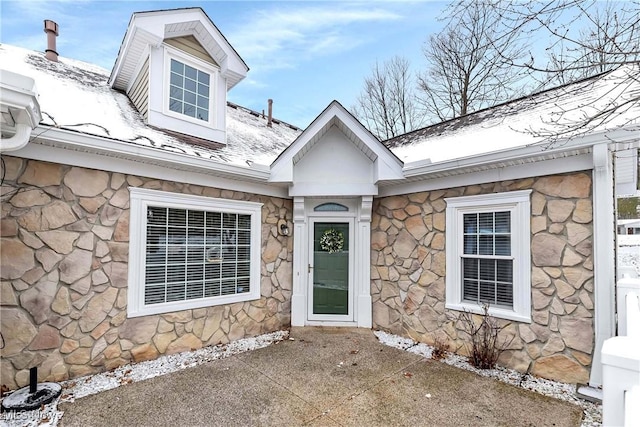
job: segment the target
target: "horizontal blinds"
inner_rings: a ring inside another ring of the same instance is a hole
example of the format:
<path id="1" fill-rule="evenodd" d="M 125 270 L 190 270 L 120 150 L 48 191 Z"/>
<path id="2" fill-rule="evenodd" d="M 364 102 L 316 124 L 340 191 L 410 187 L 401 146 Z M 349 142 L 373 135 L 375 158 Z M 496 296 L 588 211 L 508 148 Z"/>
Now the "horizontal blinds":
<path id="1" fill-rule="evenodd" d="M 251 216 L 244 214 L 224 213 L 160 207 L 147 207 L 147 220 L 144 299 L 146 304 L 154 304 L 188 300 L 249 292 L 250 278 L 250 258 Z"/>
<path id="2" fill-rule="evenodd" d="M 462 258 L 463 282 L 463 300 L 485 303 L 493 305 L 503 305 L 512 306 L 513 302 L 513 260 L 482 259 L 470 258 Z"/>
<path id="3" fill-rule="evenodd" d="M 467 213 L 463 215 L 463 252 L 462 256 L 463 300 L 513 307 L 513 261 L 511 247 L 511 215 L 509 211 L 493 212 Z"/>

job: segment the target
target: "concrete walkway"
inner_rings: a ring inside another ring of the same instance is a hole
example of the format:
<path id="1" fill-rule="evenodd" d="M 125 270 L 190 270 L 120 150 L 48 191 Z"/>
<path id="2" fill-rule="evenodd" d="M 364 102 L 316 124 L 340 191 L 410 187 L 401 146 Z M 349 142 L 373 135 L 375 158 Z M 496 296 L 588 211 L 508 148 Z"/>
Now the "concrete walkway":
<path id="1" fill-rule="evenodd" d="M 575 405 L 549 398 L 406 352 L 381 345 L 370 330 L 337 328 L 293 328 L 291 336 L 296 339 L 171 374 L 124 386 L 80 399 L 73 403 L 61 405 L 63 426 L 249 426 L 253 425 L 296 426 L 556 426 L 580 426 L 582 410 Z"/>

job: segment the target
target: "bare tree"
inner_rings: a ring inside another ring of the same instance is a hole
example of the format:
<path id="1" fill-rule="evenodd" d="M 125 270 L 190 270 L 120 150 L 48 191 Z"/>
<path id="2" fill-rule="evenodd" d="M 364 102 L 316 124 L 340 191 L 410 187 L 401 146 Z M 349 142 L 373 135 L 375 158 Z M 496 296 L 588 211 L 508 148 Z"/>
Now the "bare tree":
<path id="1" fill-rule="evenodd" d="M 377 62 L 372 68 L 371 75 L 366 78 L 361 92 L 351 110 L 354 115 L 374 134 L 382 141 L 410 131 L 421 125 L 422 121 L 421 115 L 416 106 L 414 91 L 414 85 L 409 62 L 406 58 L 396 56 L 381 65 Z"/>
<path id="2" fill-rule="evenodd" d="M 541 69 L 543 85 L 554 84 L 562 84 L 612 70 L 624 64 L 637 62 L 640 58 L 640 19 L 637 15 L 640 11 L 636 6 L 635 11 L 631 2 L 584 2 L 575 5 L 567 4 L 564 10 L 565 14 L 570 14 L 570 9 L 575 8 L 577 15 L 583 21 L 580 26 L 572 16 L 571 20 L 579 29 L 575 36 L 570 28 L 548 30 L 546 25 L 539 27 L 550 33 L 557 42 L 548 49 L 549 61 L 545 69 Z M 535 69 L 532 62 L 528 67 Z"/>
<path id="3" fill-rule="evenodd" d="M 557 122 L 552 126 L 531 132 L 556 140 L 571 135 L 586 133 L 597 127 L 606 126 L 614 117 L 618 117 L 640 106 L 640 93 L 637 89 L 640 82 L 640 0 L 630 0 L 622 2 L 589 0 L 503 0 L 487 3 L 499 17 L 500 31 L 504 39 L 511 38 L 518 40 L 534 40 L 537 46 L 546 42 L 546 55 L 532 44 L 527 58 L 517 60 L 502 54 L 502 60 L 513 68 L 526 71 L 530 79 L 537 81 L 540 89 L 586 77 L 627 65 L 619 74 L 619 82 L 591 103 L 599 108 L 577 114 L 567 110 L 563 116 L 567 117 L 558 130 Z M 450 7 L 449 13 L 459 13 L 465 10 L 467 1 L 459 0 Z"/>
<path id="4" fill-rule="evenodd" d="M 522 70 L 510 66 L 506 58 L 513 62 L 519 60 L 525 51 L 518 39 L 520 34 L 516 32 L 504 33 L 505 28 L 500 23 L 500 12 L 491 1 L 479 2 L 470 2 L 466 1 L 444 11 L 449 17 L 445 28 L 439 33 L 430 37 L 423 47 L 423 53 L 427 60 L 427 70 L 417 77 L 421 102 L 429 116 L 440 121 L 458 117 L 483 108 L 492 106 L 512 98 L 521 92 L 520 82 L 524 76 Z"/>

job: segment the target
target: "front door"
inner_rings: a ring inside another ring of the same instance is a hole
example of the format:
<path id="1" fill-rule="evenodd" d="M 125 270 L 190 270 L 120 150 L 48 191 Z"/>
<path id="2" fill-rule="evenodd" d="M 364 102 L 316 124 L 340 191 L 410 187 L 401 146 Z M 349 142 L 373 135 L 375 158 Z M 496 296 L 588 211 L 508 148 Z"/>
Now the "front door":
<path id="1" fill-rule="evenodd" d="M 309 264 L 308 320 L 317 320 L 353 321 L 353 267 L 354 252 L 352 247 L 353 237 L 353 220 L 343 218 L 337 219 L 323 218 L 311 219 L 310 235 Z"/>

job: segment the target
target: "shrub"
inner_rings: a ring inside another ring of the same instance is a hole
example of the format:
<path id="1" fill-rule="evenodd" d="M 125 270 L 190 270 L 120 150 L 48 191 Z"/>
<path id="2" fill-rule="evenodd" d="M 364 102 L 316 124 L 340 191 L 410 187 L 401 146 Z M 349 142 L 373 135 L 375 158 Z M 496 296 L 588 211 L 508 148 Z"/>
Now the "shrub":
<path id="1" fill-rule="evenodd" d="M 500 326 L 496 318 L 488 314 L 489 304 L 482 304 L 483 315 L 475 316 L 472 312 L 465 311 L 457 315 L 454 320 L 461 325 L 463 331 L 469 335 L 470 341 L 466 343 L 467 349 L 469 353 L 469 362 L 475 367 L 481 369 L 490 369 L 494 368 L 501 353 L 506 349 L 513 339 L 513 337 L 508 342 L 506 338 L 500 342 L 499 337 L 500 333 L 507 325 Z M 480 321 L 476 321 L 479 317 Z"/>
<path id="2" fill-rule="evenodd" d="M 447 354 L 450 348 L 449 343 L 448 345 L 447 339 L 440 335 L 436 335 L 438 336 L 434 336 L 432 358 L 438 360 L 444 358 Z"/>

